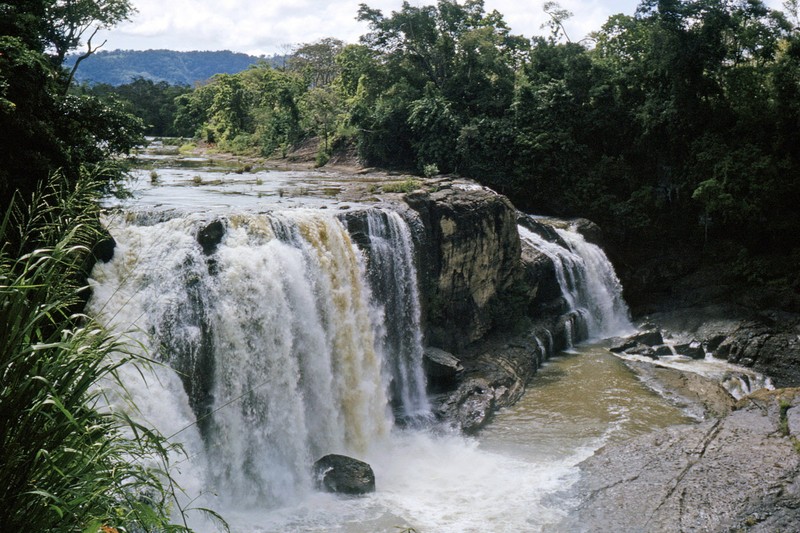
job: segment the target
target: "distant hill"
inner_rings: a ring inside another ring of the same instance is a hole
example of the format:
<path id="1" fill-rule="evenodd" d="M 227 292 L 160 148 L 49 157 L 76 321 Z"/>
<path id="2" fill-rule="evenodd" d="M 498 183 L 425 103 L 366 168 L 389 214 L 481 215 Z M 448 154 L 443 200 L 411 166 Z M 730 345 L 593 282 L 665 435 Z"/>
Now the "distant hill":
<path id="1" fill-rule="evenodd" d="M 167 50 L 148 50 L 144 51 L 116 50 L 114 51 L 100 51 L 92 55 L 81 63 L 76 74 L 76 81 L 94 84 L 104 83 L 116 86 L 129 83 L 139 77 L 156 82 L 165 81 L 171 84 L 192 85 L 206 80 L 216 74 L 239 72 L 260 61 L 265 61 L 274 66 L 282 64 L 283 56 L 261 57 L 227 51 L 198 51 L 182 52 Z M 73 54 L 65 59 L 65 66 L 71 68 L 78 56 Z"/>

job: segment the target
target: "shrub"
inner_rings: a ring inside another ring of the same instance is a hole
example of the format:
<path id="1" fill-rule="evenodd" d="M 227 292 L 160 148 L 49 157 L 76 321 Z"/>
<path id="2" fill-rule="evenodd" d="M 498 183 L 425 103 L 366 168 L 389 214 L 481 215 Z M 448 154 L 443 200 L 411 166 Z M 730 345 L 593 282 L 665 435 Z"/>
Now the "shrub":
<path id="1" fill-rule="evenodd" d="M 28 212 L 9 210 L 0 222 L 0 337 L 0 501 L 0 521 L 4 531 L 81 532 L 122 529 L 129 531 L 188 531 L 186 527 L 169 524 L 176 488 L 169 474 L 168 457 L 173 448 L 162 435 L 135 422 L 124 414 L 100 408 L 104 404 L 101 383 L 115 380 L 121 365 L 146 363 L 142 357 L 133 355 L 92 318 L 75 313 L 82 303 L 81 279 L 92 257 L 90 250 L 99 235 L 97 196 L 99 184 L 84 177 L 70 193 L 66 186 L 55 185 L 45 194 L 39 193 Z"/>

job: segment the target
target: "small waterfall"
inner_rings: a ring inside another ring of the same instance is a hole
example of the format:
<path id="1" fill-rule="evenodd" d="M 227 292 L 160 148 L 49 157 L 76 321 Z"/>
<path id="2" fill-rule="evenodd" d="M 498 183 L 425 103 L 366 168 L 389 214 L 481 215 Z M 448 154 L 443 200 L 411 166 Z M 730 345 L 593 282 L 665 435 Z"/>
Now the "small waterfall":
<path id="1" fill-rule="evenodd" d="M 426 382 L 422 364 L 423 354 L 423 341 L 420 322 L 420 305 L 412 237 L 408 225 L 398 212 L 372 209 L 367 212 L 367 231 L 370 244 L 367 251 L 369 278 L 375 305 L 382 307 L 386 318 L 376 325 L 381 333 L 383 349 L 389 371 L 391 396 L 399 411 L 398 415 L 406 421 L 430 416 L 430 407 L 426 393 Z"/>
<path id="2" fill-rule="evenodd" d="M 240 506 L 275 507 L 311 491 L 310 464 L 326 452 L 362 455 L 388 435 L 392 425 L 388 388 L 399 400 L 405 417 L 429 412 L 421 363 L 422 343 L 413 250 L 408 227 L 399 215 L 377 211 L 369 214 L 370 268 L 381 270 L 383 276 L 367 276 L 367 260 L 336 217 L 301 210 L 260 215 L 231 215 L 225 220 L 226 234 L 211 255 L 204 254 L 196 235 L 208 222 L 192 216 L 162 220 L 130 217 L 110 222 L 117 245 L 113 261 L 95 266 L 89 311 L 114 329 L 132 328 L 129 334 L 154 357 L 175 369 L 157 368 L 157 376 L 131 386 L 143 416 L 165 435 L 179 434 L 195 456 L 191 469 L 206 474 L 200 484 Z M 385 282 L 370 287 L 368 279 L 382 278 Z"/>
<path id="3" fill-rule="evenodd" d="M 588 338 L 604 338 L 619 335 L 633 330 L 628 309 L 622 297 L 622 288 L 611 263 L 600 247 L 586 241 L 582 235 L 573 229 L 568 230 L 553 228 L 561 242 L 552 242 L 520 224 L 519 229 L 520 236 L 523 241 L 547 256 L 554 264 L 556 276 L 570 315 L 565 325 L 569 344 Z"/>

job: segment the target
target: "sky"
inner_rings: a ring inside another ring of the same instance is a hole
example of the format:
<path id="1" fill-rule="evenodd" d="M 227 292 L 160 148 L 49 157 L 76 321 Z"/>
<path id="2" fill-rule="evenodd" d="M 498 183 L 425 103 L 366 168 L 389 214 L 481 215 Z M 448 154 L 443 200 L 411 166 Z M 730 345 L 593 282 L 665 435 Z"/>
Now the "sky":
<path id="1" fill-rule="evenodd" d="M 347 43 L 356 43 L 360 35 L 368 31 L 367 24 L 356 21 L 358 5 L 363 3 L 388 15 L 401 8 L 401 0 L 131 0 L 137 11 L 130 20 L 100 34 L 93 42 L 97 44 L 106 38 L 105 50 L 123 49 L 140 50 L 152 49 L 193 50 L 228 50 L 256 55 L 284 54 L 301 43 L 309 43 L 327 37 L 335 37 Z M 612 15 L 618 13 L 633 14 L 640 0 L 560 0 L 560 6 L 574 14 L 564 25 L 571 40 L 578 41 L 599 28 Z M 485 11 L 498 10 L 514 33 L 528 37 L 548 34 L 548 30 L 540 27 L 549 19 L 543 10 L 544 0 L 485 0 Z M 434 4 L 436 0 L 408 0 L 414 7 Z M 780 0 L 766 0 L 767 5 L 776 8 L 780 6 Z"/>

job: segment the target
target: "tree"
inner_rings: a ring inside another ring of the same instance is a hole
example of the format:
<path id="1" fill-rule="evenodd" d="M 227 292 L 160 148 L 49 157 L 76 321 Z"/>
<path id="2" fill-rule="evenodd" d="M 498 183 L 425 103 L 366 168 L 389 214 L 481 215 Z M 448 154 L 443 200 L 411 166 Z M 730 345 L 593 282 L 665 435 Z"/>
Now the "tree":
<path id="1" fill-rule="evenodd" d="M 345 42 L 334 38 L 324 38 L 312 43 L 302 44 L 295 50 L 288 62 L 289 69 L 299 72 L 305 76 L 310 87 L 322 87 L 331 84 L 339 73 L 339 66 L 335 58 L 342 50 Z"/>
<path id="2" fill-rule="evenodd" d="M 0 25 L 5 33 L 0 38 L 0 118 L 3 124 L 0 134 L 0 206 L 6 208 L 16 190 L 26 199 L 58 168 L 72 183 L 80 176 L 82 166 L 100 164 L 111 151 L 126 151 L 141 141 L 141 124 L 135 119 L 88 97 L 67 95 L 60 60 L 69 49 L 77 44 L 83 34 L 82 29 L 94 23 L 109 24 L 130 10 L 127 2 L 90 2 L 23 0 L 15 4 L 0 4 L 2 15 Z"/>

